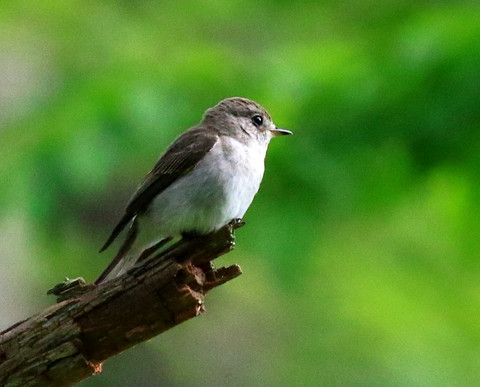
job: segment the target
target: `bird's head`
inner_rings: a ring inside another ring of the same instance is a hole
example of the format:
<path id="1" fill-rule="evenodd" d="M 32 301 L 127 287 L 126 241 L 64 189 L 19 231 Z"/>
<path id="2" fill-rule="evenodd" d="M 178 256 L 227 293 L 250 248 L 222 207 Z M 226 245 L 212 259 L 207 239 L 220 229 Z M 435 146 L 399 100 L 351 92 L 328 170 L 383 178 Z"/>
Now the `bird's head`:
<path id="1" fill-rule="evenodd" d="M 249 99 L 238 97 L 231 97 L 223 100 L 213 107 L 206 111 L 203 122 L 210 127 L 215 128 L 220 135 L 232 136 L 240 141 L 247 143 L 255 139 L 260 142 L 268 144 L 271 138 L 278 135 L 288 135 L 293 133 L 284 129 L 280 129 L 276 127 L 267 111 L 257 103 Z"/>

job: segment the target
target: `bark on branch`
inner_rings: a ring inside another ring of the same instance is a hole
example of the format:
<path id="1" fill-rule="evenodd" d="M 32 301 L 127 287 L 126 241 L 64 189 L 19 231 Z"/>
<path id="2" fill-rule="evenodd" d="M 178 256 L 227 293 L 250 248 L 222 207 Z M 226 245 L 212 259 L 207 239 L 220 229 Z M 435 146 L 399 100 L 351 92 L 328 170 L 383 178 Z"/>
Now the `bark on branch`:
<path id="1" fill-rule="evenodd" d="M 205 309 L 204 298 L 207 291 L 240 275 L 242 270 L 236 265 L 224 268 L 214 269 L 211 260 L 230 251 L 234 245 L 233 230 L 241 226 L 242 222 L 233 222 L 214 234 L 178 242 L 156 257 L 133 269 L 125 275 L 108 282 L 97 285 L 90 284 L 56 288 L 60 302 L 0 333 L 0 386 L 65 386 L 73 384 L 102 370 L 102 361 L 138 343 L 142 342 L 202 313 Z"/>

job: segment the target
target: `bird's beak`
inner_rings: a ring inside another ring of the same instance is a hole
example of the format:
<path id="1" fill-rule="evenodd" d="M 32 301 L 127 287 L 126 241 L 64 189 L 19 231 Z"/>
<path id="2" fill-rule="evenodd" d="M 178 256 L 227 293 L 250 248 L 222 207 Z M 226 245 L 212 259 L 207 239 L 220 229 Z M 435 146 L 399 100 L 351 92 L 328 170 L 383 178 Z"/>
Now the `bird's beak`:
<path id="1" fill-rule="evenodd" d="M 285 129 L 281 129 L 276 127 L 274 129 L 270 129 L 270 132 L 271 130 L 273 136 L 286 135 L 290 135 L 294 134 L 290 131 Z"/>

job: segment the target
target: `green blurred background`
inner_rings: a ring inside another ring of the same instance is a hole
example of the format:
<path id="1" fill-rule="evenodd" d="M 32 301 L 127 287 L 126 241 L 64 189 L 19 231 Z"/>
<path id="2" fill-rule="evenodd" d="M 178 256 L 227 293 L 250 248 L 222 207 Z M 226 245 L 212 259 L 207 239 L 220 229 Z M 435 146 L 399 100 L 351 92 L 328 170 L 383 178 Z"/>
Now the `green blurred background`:
<path id="1" fill-rule="evenodd" d="M 3 2 L 0 6 L 0 329 L 55 302 L 44 292 L 66 276 L 94 279 L 115 251 L 97 254 L 133 191 L 168 144 L 185 129 L 199 122 L 203 111 L 225 97 L 242 96 L 256 100 L 268 109 L 278 125 L 292 130 L 296 135 L 271 142 L 263 185 L 246 217 L 247 225 L 237 232 L 237 249 L 219 260 L 217 265 L 240 264 L 245 274 L 208 295 L 207 313 L 106 362 L 103 373 L 85 381 L 82 386 L 293 386 L 469 386 L 480 385 L 480 6 L 478 1 L 267 1 L 98 2 L 78 1 Z"/>

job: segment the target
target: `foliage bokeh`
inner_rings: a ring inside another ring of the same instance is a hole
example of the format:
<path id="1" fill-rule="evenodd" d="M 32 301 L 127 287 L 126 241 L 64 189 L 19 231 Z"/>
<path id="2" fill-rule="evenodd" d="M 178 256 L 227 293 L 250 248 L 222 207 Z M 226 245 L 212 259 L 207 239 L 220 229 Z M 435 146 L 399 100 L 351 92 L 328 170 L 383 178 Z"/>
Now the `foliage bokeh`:
<path id="1" fill-rule="evenodd" d="M 467 386 L 480 384 L 480 195 L 480 7 L 473 1 L 332 2 L 244 1 L 187 1 L 179 2 L 36 2 L 5 2 L 0 5 L 0 231 L 2 269 L 0 273 L 1 329 L 52 303 L 43 293 L 64 276 L 95 278 L 113 253 L 96 254 L 136 185 L 175 136 L 200 120 L 201 112 L 223 98 L 236 95 L 255 99 L 268 109 L 278 125 L 295 131 L 293 137 L 275 139 L 270 146 L 263 185 L 246 217 L 247 226 L 237 232 L 237 250 L 219 260 L 219 264 L 240 263 L 245 275 L 211 293 L 206 314 L 106 362 L 104 373 L 82 383 L 86 386 L 234 385 Z"/>

